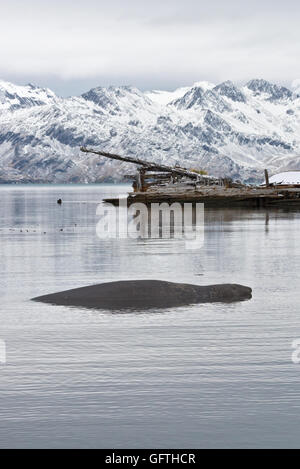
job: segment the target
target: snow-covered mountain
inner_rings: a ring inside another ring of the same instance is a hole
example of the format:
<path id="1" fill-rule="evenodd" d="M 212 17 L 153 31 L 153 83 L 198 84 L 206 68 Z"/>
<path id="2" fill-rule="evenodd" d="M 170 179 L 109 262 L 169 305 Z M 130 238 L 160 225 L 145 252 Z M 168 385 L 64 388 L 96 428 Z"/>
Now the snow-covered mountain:
<path id="1" fill-rule="evenodd" d="M 92 147 L 125 155 L 132 155 L 166 164 L 205 169 L 211 174 L 217 176 L 228 176 L 250 182 L 262 180 L 265 167 L 272 173 L 300 168 L 300 93 L 269 82 L 255 79 L 240 88 L 229 81 L 216 85 L 205 82 L 199 82 L 190 87 L 181 88 L 172 92 L 158 90 L 143 92 L 130 86 L 93 89 L 79 97 L 61 98 L 48 89 L 42 89 L 33 85 L 17 86 L 0 80 L 0 182 L 90 182 L 122 179 L 123 175 L 135 171 L 131 165 L 80 153 L 80 145 Z"/>

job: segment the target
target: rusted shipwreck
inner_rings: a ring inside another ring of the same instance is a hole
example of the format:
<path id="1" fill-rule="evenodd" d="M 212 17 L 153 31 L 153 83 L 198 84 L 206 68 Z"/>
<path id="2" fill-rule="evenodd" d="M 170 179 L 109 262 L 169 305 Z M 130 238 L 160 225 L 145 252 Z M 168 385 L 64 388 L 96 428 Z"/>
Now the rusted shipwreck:
<path id="1" fill-rule="evenodd" d="M 173 167 L 132 157 L 124 157 L 119 155 L 82 147 L 81 152 L 93 154 L 122 162 L 131 163 L 137 166 L 137 171 L 135 175 L 127 175 L 126 179 L 133 180 L 133 191 L 128 194 L 127 203 L 130 205 L 137 202 L 141 202 L 146 204 L 167 202 L 192 203 L 203 203 L 207 206 L 215 206 L 261 208 L 274 206 L 295 207 L 300 207 L 300 186 L 293 184 L 282 185 L 272 181 L 265 169 L 265 184 L 258 186 L 244 184 L 238 181 L 234 181 L 228 178 L 217 178 L 192 170 L 177 166 Z M 106 202 L 118 205 L 120 199 L 105 199 Z"/>

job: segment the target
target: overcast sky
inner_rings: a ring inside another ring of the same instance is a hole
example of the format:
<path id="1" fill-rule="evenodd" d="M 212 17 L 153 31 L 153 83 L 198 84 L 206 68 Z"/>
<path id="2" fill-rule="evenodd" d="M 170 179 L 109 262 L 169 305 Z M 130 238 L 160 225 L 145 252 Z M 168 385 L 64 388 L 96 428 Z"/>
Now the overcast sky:
<path id="1" fill-rule="evenodd" d="M 257 76 L 288 85 L 295 79 L 300 79 L 300 2 L 295 0 L 254 0 L 250 1 L 236 0 L 121 0 L 0 0 L 0 78 L 18 83 L 31 82 L 50 87 L 60 95 L 80 94 L 93 86 L 106 85 L 132 84 L 142 89 L 171 89 L 202 80 L 217 82 L 229 79 L 241 83 Z"/>

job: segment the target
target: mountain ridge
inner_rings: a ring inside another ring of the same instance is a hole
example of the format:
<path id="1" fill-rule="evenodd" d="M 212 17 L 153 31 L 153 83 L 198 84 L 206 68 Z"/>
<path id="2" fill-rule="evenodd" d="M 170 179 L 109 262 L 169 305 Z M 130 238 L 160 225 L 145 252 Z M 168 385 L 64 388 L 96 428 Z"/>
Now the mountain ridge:
<path id="1" fill-rule="evenodd" d="M 90 146 L 110 152 L 136 156 L 161 163 L 204 169 L 212 175 L 230 177 L 251 183 L 262 181 L 264 168 L 268 168 L 271 173 L 300 168 L 300 96 L 287 88 L 261 79 L 253 79 L 243 86 L 238 86 L 229 80 L 216 85 L 208 82 L 198 82 L 191 86 L 177 89 L 172 92 L 156 90 L 143 92 L 132 86 L 96 87 L 79 96 L 64 98 L 57 96 L 53 91 L 30 84 L 22 86 L 0 81 L 0 182 L 90 183 L 105 181 L 121 181 L 124 175 L 134 171 L 131 165 L 83 154 L 79 150 L 80 146 Z"/>

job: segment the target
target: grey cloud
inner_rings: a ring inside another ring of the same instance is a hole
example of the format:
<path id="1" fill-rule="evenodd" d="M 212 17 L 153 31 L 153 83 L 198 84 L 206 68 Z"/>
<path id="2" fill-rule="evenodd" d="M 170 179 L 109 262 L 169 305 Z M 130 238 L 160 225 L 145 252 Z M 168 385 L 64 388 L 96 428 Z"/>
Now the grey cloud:
<path id="1" fill-rule="evenodd" d="M 0 20 L 0 77 L 17 82 L 24 80 L 47 84 L 62 94 L 80 93 L 90 86 L 111 84 L 131 83 L 143 89 L 158 87 L 169 89 L 203 79 L 215 82 L 230 78 L 238 82 L 257 76 L 287 84 L 300 75 L 300 65 L 298 58 L 300 54 L 299 22 L 300 4 L 292 0 L 283 1 L 255 0 L 247 3 L 240 0 L 217 1 L 175 0 L 153 1 L 121 0 L 100 1 L 92 0 L 54 0 L 50 1 L 32 0 L 12 0 L 8 3 L 0 0 L 1 13 Z"/>

